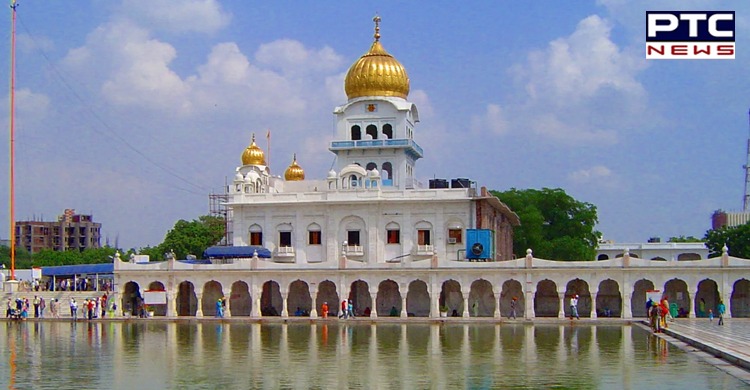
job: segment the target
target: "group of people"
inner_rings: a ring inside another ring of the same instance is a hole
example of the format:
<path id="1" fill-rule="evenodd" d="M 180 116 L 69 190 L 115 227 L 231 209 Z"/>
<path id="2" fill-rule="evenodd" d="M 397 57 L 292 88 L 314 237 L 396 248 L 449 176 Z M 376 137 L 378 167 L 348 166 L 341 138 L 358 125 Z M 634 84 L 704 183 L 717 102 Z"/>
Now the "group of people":
<path id="1" fill-rule="evenodd" d="M 33 306 L 34 314 L 34 318 L 43 318 L 47 304 L 43 297 L 35 296 L 31 303 L 28 298 L 16 298 L 14 302 L 9 298 L 7 301 L 6 318 L 23 319 L 29 318 L 29 312 Z"/>
<path id="2" fill-rule="evenodd" d="M 670 311 L 669 303 L 666 296 L 663 296 L 660 302 L 655 302 L 650 296 L 646 304 L 646 308 L 650 326 L 655 333 L 661 332 L 668 327 L 667 321 L 674 319 Z"/>
<path id="3" fill-rule="evenodd" d="M 109 300 L 106 293 L 101 296 L 102 297 L 88 299 L 84 299 L 80 306 L 81 310 L 80 311 L 81 317 L 85 319 L 91 320 L 95 318 L 105 318 L 108 312 L 114 313 L 116 309 L 116 303 Z M 74 321 L 78 319 L 79 303 L 72 297 L 69 304 L 70 310 L 70 314 Z"/>
<path id="4" fill-rule="evenodd" d="M 355 318 L 354 313 L 353 304 L 351 300 L 342 300 L 341 305 L 341 311 L 339 317 L 341 319 Z"/>

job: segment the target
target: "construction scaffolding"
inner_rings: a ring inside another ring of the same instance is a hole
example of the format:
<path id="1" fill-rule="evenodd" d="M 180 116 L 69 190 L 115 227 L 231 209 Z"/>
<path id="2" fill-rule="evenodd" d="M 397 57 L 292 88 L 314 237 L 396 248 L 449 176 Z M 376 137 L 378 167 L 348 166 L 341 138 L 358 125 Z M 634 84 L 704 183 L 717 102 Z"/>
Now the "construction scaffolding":
<path id="1" fill-rule="evenodd" d="M 222 218 L 225 222 L 225 234 L 223 239 L 217 244 L 223 246 L 228 246 L 232 245 L 233 232 L 232 227 L 232 211 L 225 205 L 228 201 L 228 193 L 218 194 L 213 193 L 209 194 L 209 215 Z"/>

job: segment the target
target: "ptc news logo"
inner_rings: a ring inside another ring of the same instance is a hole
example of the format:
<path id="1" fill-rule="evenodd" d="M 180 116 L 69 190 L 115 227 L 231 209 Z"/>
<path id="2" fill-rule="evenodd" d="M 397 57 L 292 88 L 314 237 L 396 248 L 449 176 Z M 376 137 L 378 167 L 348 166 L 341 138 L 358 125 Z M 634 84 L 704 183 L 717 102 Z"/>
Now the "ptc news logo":
<path id="1" fill-rule="evenodd" d="M 735 11 L 647 11 L 646 59 L 735 59 Z"/>

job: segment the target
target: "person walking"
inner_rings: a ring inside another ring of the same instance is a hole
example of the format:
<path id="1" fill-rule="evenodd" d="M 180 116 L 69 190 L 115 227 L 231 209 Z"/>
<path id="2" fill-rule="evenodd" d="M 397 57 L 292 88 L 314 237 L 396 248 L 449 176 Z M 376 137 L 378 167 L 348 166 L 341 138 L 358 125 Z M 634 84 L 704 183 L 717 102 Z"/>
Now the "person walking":
<path id="1" fill-rule="evenodd" d="M 45 299 L 42 297 L 40 297 L 39 312 L 39 316 L 40 318 L 44 318 L 44 311 L 47 305 Z"/>
<path id="2" fill-rule="evenodd" d="M 33 300 L 34 312 L 34 316 L 35 318 L 39 318 L 40 316 L 39 309 L 40 305 L 40 301 L 39 297 L 35 295 Z"/>
<path id="3" fill-rule="evenodd" d="M 510 303 L 510 313 L 509 318 L 516 319 L 516 304 L 517 298 L 515 297 L 513 297 Z"/>
<path id="4" fill-rule="evenodd" d="M 328 317 L 328 313 L 329 307 L 327 303 L 328 302 L 324 302 L 321 308 L 321 312 L 322 318 L 326 318 Z"/>
<path id="5" fill-rule="evenodd" d="M 353 304 L 351 300 L 348 300 L 347 307 L 347 317 L 350 318 L 355 318 Z"/>
<path id="6" fill-rule="evenodd" d="M 339 316 L 339 318 L 347 319 L 348 309 L 348 307 L 347 300 L 342 300 L 341 305 L 341 312 Z"/>
<path id="7" fill-rule="evenodd" d="M 75 321 L 77 320 L 77 311 L 78 305 L 75 299 L 73 298 L 71 298 L 70 303 L 70 311 L 72 319 Z"/>
<path id="8" fill-rule="evenodd" d="M 576 319 L 580 319 L 579 314 L 577 308 L 578 303 L 578 299 L 579 295 L 575 294 L 571 297 L 570 302 L 570 319 L 572 320 L 575 315 Z"/>
<path id="9" fill-rule="evenodd" d="M 724 326 L 724 316 L 726 309 L 726 307 L 724 303 L 720 299 L 718 306 L 717 305 L 718 319 L 718 325 L 722 326 L 723 324 Z"/>

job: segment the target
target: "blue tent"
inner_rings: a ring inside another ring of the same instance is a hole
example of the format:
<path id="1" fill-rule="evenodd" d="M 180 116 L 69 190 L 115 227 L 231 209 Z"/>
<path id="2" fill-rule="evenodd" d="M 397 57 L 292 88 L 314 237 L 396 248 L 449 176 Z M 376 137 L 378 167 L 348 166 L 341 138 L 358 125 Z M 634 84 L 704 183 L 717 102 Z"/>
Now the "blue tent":
<path id="1" fill-rule="evenodd" d="M 69 276 L 85 274 L 113 274 L 114 267 L 114 263 L 101 263 L 97 264 L 68 265 L 60 266 L 41 267 L 42 271 L 42 276 L 53 276 L 57 277 L 62 276 Z"/>
<path id="2" fill-rule="evenodd" d="M 207 248 L 202 257 L 209 259 L 214 258 L 248 258 L 253 257 L 253 255 L 257 250 L 258 257 L 263 258 L 271 258 L 272 256 L 271 252 L 266 248 L 259 246 L 214 246 Z"/>

